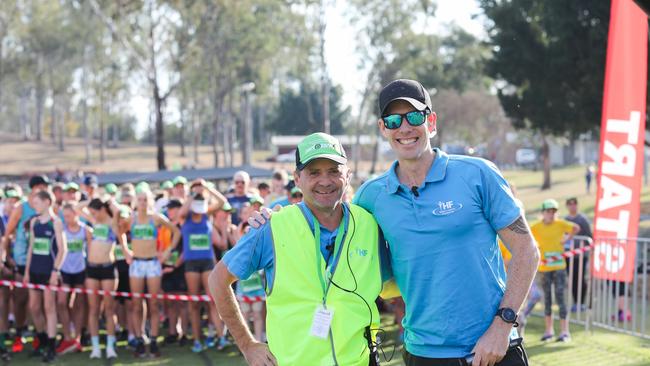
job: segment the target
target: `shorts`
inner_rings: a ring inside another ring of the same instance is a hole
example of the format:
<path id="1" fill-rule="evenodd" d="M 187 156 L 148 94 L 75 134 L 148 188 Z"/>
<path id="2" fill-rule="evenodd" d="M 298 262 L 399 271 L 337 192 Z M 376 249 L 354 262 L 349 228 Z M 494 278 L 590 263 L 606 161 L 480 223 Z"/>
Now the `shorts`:
<path id="1" fill-rule="evenodd" d="M 25 276 L 26 266 L 22 265 L 16 265 L 15 270 L 14 268 L 15 273 L 20 275 L 21 276 Z"/>
<path id="2" fill-rule="evenodd" d="M 97 281 L 108 280 L 115 280 L 117 276 L 116 275 L 115 265 L 113 263 L 103 264 L 96 264 L 88 263 L 86 271 L 86 275 L 88 279 L 99 280 Z"/>
<path id="3" fill-rule="evenodd" d="M 211 271 L 214 267 L 214 261 L 211 259 L 199 259 L 197 260 L 187 260 L 184 264 L 185 272 L 189 272 L 200 273 L 207 272 Z"/>
<path id="4" fill-rule="evenodd" d="M 70 273 L 61 272 L 62 282 L 65 285 L 72 287 L 76 286 L 83 285 L 86 277 L 86 272 L 84 271 L 80 271 L 82 272 L 70 274 Z"/>
<path id="5" fill-rule="evenodd" d="M 155 258 L 139 259 L 135 258 L 130 266 L 129 271 L 129 276 L 135 278 L 145 278 L 160 277 L 162 274 L 162 268 L 160 263 L 157 258 L 153 257 Z"/>
<path id="6" fill-rule="evenodd" d="M 31 284 L 44 285 L 49 285 L 49 281 L 51 276 L 51 274 L 36 273 L 30 271 L 29 276 L 30 282 Z"/>
<path id="7" fill-rule="evenodd" d="M 184 275 L 182 268 L 178 268 L 171 273 L 163 274 L 162 279 L 162 288 L 165 293 L 170 293 L 187 292 L 187 287 Z"/>
<path id="8" fill-rule="evenodd" d="M 261 312 L 263 308 L 263 301 L 257 301 L 252 303 L 248 302 L 245 302 L 240 300 L 239 303 L 241 311 L 244 313 L 250 312 L 251 310 L 254 312 Z"/>

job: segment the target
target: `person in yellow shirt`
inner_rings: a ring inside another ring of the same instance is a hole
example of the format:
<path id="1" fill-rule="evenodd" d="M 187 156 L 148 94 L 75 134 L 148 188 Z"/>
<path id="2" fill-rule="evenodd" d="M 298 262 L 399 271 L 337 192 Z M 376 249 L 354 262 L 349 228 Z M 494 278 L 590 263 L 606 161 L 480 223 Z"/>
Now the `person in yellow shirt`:
<path id="1" fill-rule="evenodd" d="M 545 332 L 541 340 L 546 341 L 554 337 L 552 313 L 552 289 L 555 296 L 556 302 L 559 307 L 561 333 L 557 340 L 559 342 L 566 342 L 570 340 L 569 330 L 567 318 L 567 306 L 564 294 L 566 283 L 566 263 L 562 255 L 564 251 L 563 243 L 568 240 L 572 240 L 573 236 L 579 232 L 580 226 L 556 217 L 559 206 L 558 202 L 552 199 L 547 199 L 541 204 L 543 219 L 531 226 L 532 233 L 538 245 L 542 259 L 539 268 L 544 296 L 545 310 Z"/>

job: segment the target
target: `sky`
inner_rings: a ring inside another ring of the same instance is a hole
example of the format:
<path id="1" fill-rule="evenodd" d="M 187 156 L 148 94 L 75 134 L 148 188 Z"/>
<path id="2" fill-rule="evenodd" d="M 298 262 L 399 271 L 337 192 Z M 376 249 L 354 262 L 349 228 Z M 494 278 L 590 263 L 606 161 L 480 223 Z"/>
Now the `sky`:
<path id="1" fill-rule="evenodd" d="M 327 25 L 325 37 L 325 46 L 326 60 L 331 81 L 335 85 L 340 85 L 343 90 L 343 104 L 351 106 L 353 116 L 358 113 L 357 105 L 360 101 L 365 75 L 357 69 L 359 58 L 355 50 L 355 44 L 350 38 L 355 32 L 344 16 L 346 9 L 346 2 L 342 0 L 335 0 L 327 12 Z M 444 35 L 449 24 L 455 23 L 467 31 L 480 38 L 484 37 L 485 33 L 480 19 L 471 19 L 475 15 L 480 14 L 480 10 L 475 0 L 438 0 L 436 13 L 431 25 L 431 31 Z M 138 121 L 136 132 L 139 136 L 145 131 L 149 123 L 150 96 L 144 94 L 133 97 L 130 104 L 135 113 Z M 166 111 L 172 120 L 177 119 L 177 104 L 175 100 L 171 100 Z"/>

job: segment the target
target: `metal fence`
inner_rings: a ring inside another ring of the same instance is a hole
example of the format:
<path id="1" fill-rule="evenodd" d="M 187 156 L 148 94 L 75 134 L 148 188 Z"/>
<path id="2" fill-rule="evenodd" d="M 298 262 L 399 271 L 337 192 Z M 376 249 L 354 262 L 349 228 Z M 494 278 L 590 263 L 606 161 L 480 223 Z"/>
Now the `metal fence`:
<path id="1" fill-rule="evenodd" d="M 567 268 L 567 285 L 565 297 L 569 311 L 567 317 L 571 323 L 583 325 L 587 331 L 597 327 L 650 339 L 650 325 L 647 318 L 650 307 L 650 238 L 634 238 L 628 239 L 636 242 L 637 246 L 636 268 L 632 282 L 628 283 L 592 278 L 591 271 L 593 257 L 591 250 L 593 242 L 591 238 L 576 236 L 567 248 L 567 253 L 576 253 L 566 258 Z M 529 301 L 538 299 L 532 292 Z M 537 290 L 542 296 L 541 291 L 541 286 L 537 286 Z M 544 315 L 535 312 L 536 315 Z"/>

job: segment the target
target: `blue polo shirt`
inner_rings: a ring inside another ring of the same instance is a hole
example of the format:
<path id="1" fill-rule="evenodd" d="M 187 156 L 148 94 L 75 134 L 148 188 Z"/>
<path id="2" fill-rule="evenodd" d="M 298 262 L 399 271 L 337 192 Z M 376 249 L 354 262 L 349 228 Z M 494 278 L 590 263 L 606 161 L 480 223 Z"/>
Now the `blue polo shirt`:
<path id="1" fill-rule="evenodd" d="M 274 278 L 274 253 L 272 232 L 270 222 L 270 220 L 258 229 L 252 229 L 237 242 L 234 248 L 228 251 L 222 259 L 229 271 L 239 279 L 246 279 L 254 272 L 264 269 L 267 285 L 267 291 L 271 291 Z M 320 240 L 321 253 L 329 265 L 333 261 L 333 268 L 336 267 L 335 255 L 331 255 L 326 248 L 327 245 L 334 245 L 339 229 L 332 231 L 319 224 L 321 233 Z M 380 232 L 380 242 L 385 245 L 380 245 L 380 260 L 383 269 L 382 274 L 389 276 L 387 251 L 385 243 Z M 307 206 L 303 202 L 297 203 L 306 218 L 313 233 L 314 227 L 314 216 Z M 346 235 L 349 219 L 349 209 L 345 207 L 343 219 L 343 235 Z M 304 245 L 315 245 L 311 242 Z"/>
<path id="2" fill-rule="evenodd" d="M 492 323 L 505 290 L 506 274 L 497 242 L 497 231 L 508 226 L 521 215 L 507 183 L 493 163 L 479 158 L 451 155 L 436 149 L 436 157 L 417 196 L 406 186 L 400 183 L 396 173 L 397 162 L 384 174 L 365 183 L 358 191 L 353 201 L 374 215 L 388 243 L 391 267 L 406 306 L 405 316 L 403 320 L 405 347 L 411 354 L 429 358 L 457 358 L 469 354 L 480 337 Z"/>

